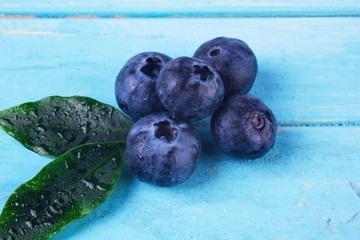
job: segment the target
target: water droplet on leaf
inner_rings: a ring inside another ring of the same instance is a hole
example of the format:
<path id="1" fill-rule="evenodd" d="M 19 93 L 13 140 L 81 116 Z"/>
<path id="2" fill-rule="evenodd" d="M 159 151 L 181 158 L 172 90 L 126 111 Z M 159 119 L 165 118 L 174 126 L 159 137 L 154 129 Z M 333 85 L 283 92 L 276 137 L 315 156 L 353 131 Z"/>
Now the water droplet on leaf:
<path id="1" fill-rule="evenodd" d="M 36 210 L 31 210 L 30 212 L 33 217 L 36 217 Z"/>
<path id="2" fill-rule="evenodd" d="M 58 213 L 58 211 L 52 206 L 49 207 L 52 212 L 54 213 Z"/>
<path id="3" fill-rule="evenodd" d="M 43 133 L 45 132 L 45 128 L 44 128 L 40 126 L 38 126 L 37 129 L 38 130 Z"/>
<path id="4" fill-rule="evenodd" d="M 87 128 L 88 127 L 85 126 L 81 127 L 81 128 L 84 134 L 87 134 Z"/>
<path id="5" fill-rule="evenodd" d="M 44 147 L 38 146 L 39 147 L 34 147 L 34 151 L 41 155 L 47 155 L 48 153 L 48 152 Z"/>
<path id="6" fill-rule="evenodd" d="M 85 185 L 91 189 L 95 188 L 93 187 L 95 186 L 91 183 L 85 180 L 82 180 L 82 181 Z"/>
<path id="7" fill-rule="evenodd" d="M 25 221 L 25 223 L 31 230 L 32 228 L 32 223 L 29 221 Z"/>
<path id="8" fill-rule="evenodd" d="M 13 125 L 9 120 L 2 118 L 0 118 L 0 125 L 8 127 L 11 127 Z"/>
<path id="9" fill-rule="evenodd" d="M 102 191 L 103 191 L 107 190 L 101 187 L 101 186 L 97 185 L 96 188 Z"/>

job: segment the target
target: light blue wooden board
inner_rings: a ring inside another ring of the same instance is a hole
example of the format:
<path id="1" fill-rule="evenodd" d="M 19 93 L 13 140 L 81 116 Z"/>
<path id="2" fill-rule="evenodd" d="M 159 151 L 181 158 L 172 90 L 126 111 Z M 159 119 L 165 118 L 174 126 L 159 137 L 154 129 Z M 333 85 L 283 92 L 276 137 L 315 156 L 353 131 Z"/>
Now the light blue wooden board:
<path id="1" fill-rule="evenodd" d="M 73 224 L 51 239 L 57 240 L 98 239 L 169 239 L 235 239 L 358 239 L 360 235 L 360 216 L 355 216 L 360 210 L 360 195 L 354 191 L 355 186 L 360 187 L 360 170 L 358 145 L 360 141 L 360 127 L 286 127 L 278 134 L 275 147 L 263 158 L 253 161 L 240 161 L 227 157 L 218 150 L 207 128 L 198 128 L 202 138 L 204 150 L 200 163 L 194 174 L 187 182 L 172 188 L 162 188 L 139 182 L 126 168 L 115 190 L 106 203 L 81 220 Z M 0 132 L 0 152 L 1 156 L 0 171 L 0 209 L 4 204 L 7 198 L 15 188 L 38 172 L 49 160 L 26 150 L 4 133 Z"/>
<path id="2" fill-rule="evenodd" d="M 216 146 L 207 127 L 199 128 L 204 146 L 201 162 L 195 173 L 188 182 L 173 188 L 161 188 L 142 183 L 135 179 L 127 168 L 113 194 L 105 204 L 57 235 L 53 239 L 162 239 L 360 239 L 359 219 L 360 201 L 359 150 L 360 128 L 355 126 L 360 122 L 359 84 L 360 68 L 360 18 L 303 18 L 253 19 L 10 19 L 0 19 L 0 110 L 28 101 L 35 101 L 50 95 L 85 95 L 116 106 L 113 90 L 115 77 L 127 59 L 138 52 L 154 50 L 166 53 L 172 56 L 191 55 L 202 42 L 220 35 L 235 37 L 245 40 L 253 49 L 259 61 L 259 74 L 252 92 L 272 108 L 282 125 L 311 125 L 350 123 L 351 127 L 280 127 L 275 148 L 261 160 L 239 162 L 222 154 Z M 19 185 L 33 177 L 50 159 L 38 156 L 24 148 L 4 132 L 0 130 L 0 210 L 8 197 Z"/>
<path id="3" fill-rule="evenodd" d="M 298 17 L 321 16 L 360 16 L 360 6 L 359 1 L 355 0 L 342 1 L 338 0 L 327 1 L 323 0 L 319 1 L 310 1 L 312 0 L 300 1 L 279 0 L 273 1 L 269 0 L 253 1 L 242 0 L 238 1 L 228 0 L 223 1 L 215 0 L 207 0 L 195 1 L 189 0 L 177 1 L 155 0 L 151 1 L 141 0 L 137 0 L 133 1 L 129 0 L 121 1 L 114 0 L 106 1 L 102 0 L 90 1 L 80 1 L 58 0 L 49 2 L 44 0 L 30 0 L 26 1 L 18 0 L 2 0 L 0 3 L 0 12 L 6 16 L 11 15 L 28 15 L 36 17 L 64 17 L 80 15 L 86 15 L 94 17 L 114 17 L 118 16 L 129 17 L 153 17 L 186 16 L 229 17 L 233 16 L 240 17 L 274 17 L 283 16 Z"/>
<path id="4" fill-rule="evenodd" d="M 132 56 L 143 51 L 159 51 L 174 57 L 185 55 L 191 56 L 201 43 L 218 36 L 226 36 L 240 38 L 247 42 L 255 52 L 259 63 L 259 73 L 251 93 L 259 97 L 273 110 L 279 121 L 285 125 L 300 125 L 311 124 L 316 125 L 334 123 L 359 124 L 360 116 L 359 85 L 360 67 L 360 18 L 287 18 L 255 19 L 61 19 L 1 19 L 0 24 L 0 110 L 28 101 L 35 101 L 50 95 L 86 95 L 115 106 L 114 87 L 115 78 L 123 64 Z"/>

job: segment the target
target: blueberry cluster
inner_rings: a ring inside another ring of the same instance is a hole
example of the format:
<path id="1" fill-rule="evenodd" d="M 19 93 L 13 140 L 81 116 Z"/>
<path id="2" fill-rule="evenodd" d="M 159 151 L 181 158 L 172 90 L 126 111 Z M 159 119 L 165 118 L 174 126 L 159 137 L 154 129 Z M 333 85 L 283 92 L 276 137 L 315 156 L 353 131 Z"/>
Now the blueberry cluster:
<path id="1" fill-rule="evenodd" d="M 161 186 L 172 186 L 186 181 L 191 175 L 198 164 L 202 148 L 199 135 L 190 122 L 202 119 L 211 115 L 211 130 L 215 140 L 222 151 L 231 156 L 242 159 L 252 159 L 261 157 L 273 147 L 275 141 L 277 126 L 275 117 L 271 110 L 257 97 L 247 94 L 253 85 L 258 69 L 256 57 L 247 44 L 239 39 L 219 37 L 202 44 L 196 51 L 193 57 L 180 57 L 173 59 L 166 55 L 155 52 L 146 52 L 135 55 L 123 67 L 117 77 L 115 87 L 116 100 L 121 110 L 136 121 L 129 133 L 127 138 L 126 155 L 127 164 L 139 180 Z"/>

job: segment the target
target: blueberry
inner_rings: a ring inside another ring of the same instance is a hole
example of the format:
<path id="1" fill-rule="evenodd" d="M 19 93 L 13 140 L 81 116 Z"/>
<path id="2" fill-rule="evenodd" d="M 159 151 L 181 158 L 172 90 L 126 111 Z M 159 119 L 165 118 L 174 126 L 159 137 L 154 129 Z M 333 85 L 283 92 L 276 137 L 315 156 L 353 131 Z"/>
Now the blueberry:
<path id="1" fill-rule="evenodd" d="M 222 37 L 218 37 L 202 44 L 195 52 L 194 57 L 208 61 L 209 61 L 219 74 L 224 82 L 225 90 L 225 96 L 227 97 L 236 94 L 245 94 L 249 92 L 253 84 L 257 74 L 258 69 L 256 57 L 252 51 L 246 43 L 238 39 Z"/>
<path id="2" fill-rule="evenodd" d="M 253 159 L 261 157 L 269 151 L 273 146 L 276 138 L 277 124 L 274 114 L 272 112 L 261 100 L 254 96 L 250 95 L 234 95 L 226 99 L 213 115 L 211 119 L 211 128 L 214 138 L 218 145 L 225 153 L 237 158 L 246 159 Z"/>
<path id="3" fill-rule="evenodd" d="M 169 112 L 160 112 L 143 117 L 135 123 L 128 134 L 126 148 L 126 160 L 128 165 L 139 180 L 156 185 L 163 186 L 172 186 L 183 182 L 189 178 L 197 166 L 202 149 L 199 135 L 192 125 L 188 122 L 175 119 Z"/>
<path id="4" fill-rule="evenodd" d="M 208 62 L 194 58 L 184 57 L 180 57 L 172 60 L 162 68 L 156 86 L 159 97 L 165 108 L 177 117 L 191 121 L 200 120 L 212 114 L 220 105 L 224 96 L 224 85 L 219 75 L 212 66 Z"/>
<path id="5" fill-rule="evenodd" d="M 154 52 L 144 52 L 134 56 L 128 60 L 119 73 L 116 80 L 115 87 L 115 93 L 117 102 L 121 110 L 131 117 L 133 120 L 137 120 L 142 117 L 152 113 L 160 112 L 165 110 L 158 97 L 156 91 L 156 80 L 162 67 L 172 59 L 170 57 L 160 53 Z"/>

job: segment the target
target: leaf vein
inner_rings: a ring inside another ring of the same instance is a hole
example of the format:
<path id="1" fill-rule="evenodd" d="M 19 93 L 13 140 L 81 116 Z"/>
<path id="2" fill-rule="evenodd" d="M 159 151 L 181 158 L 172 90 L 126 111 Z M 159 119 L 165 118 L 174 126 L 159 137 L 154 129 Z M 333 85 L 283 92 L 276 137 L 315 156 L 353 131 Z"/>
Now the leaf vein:
<path id="1" fill-rule="evenodd" d="M 61 125 L 45 123 L 41 123 L 41 125 L 51 127 L 63 128 L 66 129 L 79 130 L 83 131 L 84 129 L 88 130 L 97 131 L 113 131 L 117 132 L 126 131 L 130 131 L 130 128 L 98 128 L 80 127 L 74 127 Z M 24 120 L 15 120 L 19 122 L 30 123 L 34 125 L 37 125 L 32 123 L 34 123 L 35 122 Z M 14 120 L 8 117 L 3 116 L 1 117 L 7 120 L 12 121 Z M 1 126 L 3 126 L 2 124 Z"/>

